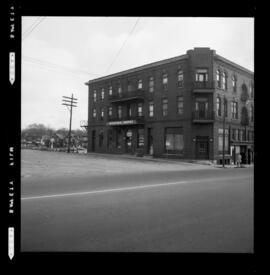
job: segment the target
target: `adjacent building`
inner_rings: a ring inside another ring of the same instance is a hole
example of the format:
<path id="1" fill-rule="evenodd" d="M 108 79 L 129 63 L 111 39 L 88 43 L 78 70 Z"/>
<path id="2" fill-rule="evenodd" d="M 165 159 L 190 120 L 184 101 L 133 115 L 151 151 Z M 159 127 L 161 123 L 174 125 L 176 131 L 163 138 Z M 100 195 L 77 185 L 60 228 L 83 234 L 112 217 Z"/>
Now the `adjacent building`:
<path id="1" fill-rule="evenodd" d="M 195 48 L 182 55 L 88 81 L 87 83 L 89 96 L 88 123 L 88 152 L 117 153 L 135 154 L 139 151 L 143 153 L 159 157 L 171 157 L 189 159 L 200 159 L 221 161 L 224 155 L 226 162 L 235 161 L 237 154 L 241 154 L 243 163 L 253 163 L 254 117 L 254 73 L 224 58 L 209 48 Z"/>

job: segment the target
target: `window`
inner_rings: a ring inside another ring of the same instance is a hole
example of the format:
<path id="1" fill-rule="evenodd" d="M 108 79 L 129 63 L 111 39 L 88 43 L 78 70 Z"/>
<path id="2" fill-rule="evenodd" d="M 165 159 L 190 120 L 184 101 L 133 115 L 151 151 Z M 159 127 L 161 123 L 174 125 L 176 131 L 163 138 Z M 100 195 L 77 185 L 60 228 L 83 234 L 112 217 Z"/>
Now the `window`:
<path id="1" fill-rule="evenodd" d="M 231 108 L 232 118 L 234 119 L 238 119 L 238 102 L 234 101 L 232 101 L 231 104 Z"/>
<path id="2" fill-rule="evenodd" d="M 142 89 L 142 79 L 139 79 L 138 82 L 138 88 L 139 90 Z"/>
<path id="3" fill-rule="evenodd" d="M 123 118 L 122 117 L 122 106 L 118 106 L 117 113 L 119 119 Z"/>
<path id="4" fill-rule="evenodd" d="M 232 77 L 232 82 L 233 92 L 236 92 L 237 90 L 237 82 L 236 77 L 234 74 Z"/>
<path id="5" fill-rule="evenodd" d="M 240 138 L 239 136 L 239 141 L 243 141 L 244 139 L 244 131 L 243 130 L 239 130 L 239 134 Z"/>
<path id="6" fill-rule="evenodd" d="M 127 117 L 131 117 L 132 115 L 132 110 L 130 105 L 127 105 Z"/>
<path id="7" fill-rule="evenodd" d="M 104 109 L 102 106 L 100 109 L 100 119 L 103 120 L 104 118 Z"/>
<path id="8" fill-rule="evenodd" d="M 118 90 L 118 95 L 121 96 L 122 94 L 122 88 L 120 84 L 119 83 Z"/>
<path id="9" fill-rule="evenodd" d="M 96 102 L 97 96 L 96 90 L 94 90 L 93 93 L 93 101 Z"/>
<path id="10" fill-rule="evenodd" d="M 131 92 L 132 88 L 131 82 L 129 80 L 128 83 L 127 88 L 128 92 Z"/>
<path id="11" fill-rule="evenodd" d="M 222 152 L 223 150 L 223 128 L 219 128 L 218 131 L 218 146 L 219 152 Z M 228 152 L 229 148 L 229 133 L 228 129 L 225 129 L 225 134 L 224 132 L 225 136 L 224 151 L 227 152 Z"/>
<path id="12" fill-rule="evenodd" d="M 142 103 L 138 103 L 137 108 L 137 112 L 138 116 L 142 116 L 143 115 L 142 111 L 143 105 Z"/>
<path id="13" fill-rule="evenodd" d="M 168 99 L 163 99 L 162 102 L 162 114 L 163 116 L 167 116 L 168 114 Z"/>
<path id="14" fill-rule="evenodd" d="M 177 128 L 166 128 L 165 131 L 165 147 L 166 153 L 177 154 L 183 154 L 184 146 L 183 129 L 179 127 L 175 127 Z"/>
<path id="15" fill-rule="evenodd" d="M 154 103 L 155 102 L 151 101 L 149 103 L 149 117 L 153 117 L 154 115 Z"/>
<path id="16" fill-rule="evenodd" d="M 221 88 L 221 71 L 219 69 L 216 71 L 216 75 L 217 87 L 220 88 Z"/>
<path id="17" fill-rule="evenodd" d="M 178 88 L 179 87 L 183 87 L 183 82 L 184 78 L 183 75 L 183 71 L 182 70 L 178 70 L 177 81 Z"/>
<path id="18" fill-rule="evenodd" d="M 251 104 L 250 109 L 250 121 L 253 122 L 254 122 L 254 108 Z"/>
<path id="19" fill-rule="evenodd" d="M 250 97 L 253 98 L 254 98 L 254 86 L 252 82 L 250 84 Z"/>
<path id="20" fill-rule="evenodd" d="M 183 113 L 183 96 L 178 96 L 177 99 L 177 114 L 182 115 Z"/>
<path id="21" fill-rule="evenodd" d="M 228 117 L 228 103 L 226 98 L 224 98 L 224 113 L 225 117 Z"/>
<path id="22" fill-rule="evenodd" d="M 101 100 L 104 100 L 104 94 L 105 96 L 104 88 L 102 88 L 101 93 Z"/>
<path id="23" fill-rule="evenodd" d="M 149 80 L 149 92 L 152 92 L 150 93 L 154 92 L 154 77 L 150 77 Z"/>
<path id="24" fill-rule="evenodd" d="M 231 136 L 232 140 L 236 140 L 236 131 L 235 130 L 237 129 L 232 129 L 231 132 Z"/>
<path id="25" fill-rule="evenodd" d="M 235 129 L 235 140 L 239 140 L 239 130 L 237 129 Z"/>
<path id="26" fill-rule="evenodd" d="M 139 130 L 138 128 L 137 143 L 137 147 L 139 148 L 143 148 L 144 146 L 144 130 L 145 129 L 141 128 Z"/>
<path id="27" fill-rule="evenodd" d="M 103 145 L 104 138 L 104 134 L 102 130 L 99 134 L 99 147 L 102 147 Z"/>
<path id="28" fill-rule="evenodd" d="M 223 90 L 227 90 L 227 73 L 225 72 L 223 72 L 222 77 L 222 88 Z"/>
<path id="29" fill-rule="evenodd" d="M 92 112 L 92 117 L 95 118 L 96 116 L 96 108 L 94 108 Z"/>
<path id="30" fill-rule="evenodd" d="M 220 116 L 221 116 L 221 98 L 218 96 L 216 100 L 216 107 L 217 115 Z"/>
<path id="31" fill-rule="evenodd" d="M 109 86 L 109 94 L 111 97 L 112 93 L 112 86 Z"/>
<path id="32" fill-rule="evenodd" d="M 208 80 L 208 70 L 206 69 L 197 69 L 196 72 L 196 79 L 195 77 L 196 82 L 207 82 Z"/>
<path id="33" fill-rule="evenodd" d="M 162 81 L 164 90 L 167 90 L 168 88 L 168 76 L 165 72 L 162 77 Z"/>
<path id="34" fill-rule="evenodd" d="M 112 117 L 112 106 L 108 107 L 108 116 L 111 117 Z"/>

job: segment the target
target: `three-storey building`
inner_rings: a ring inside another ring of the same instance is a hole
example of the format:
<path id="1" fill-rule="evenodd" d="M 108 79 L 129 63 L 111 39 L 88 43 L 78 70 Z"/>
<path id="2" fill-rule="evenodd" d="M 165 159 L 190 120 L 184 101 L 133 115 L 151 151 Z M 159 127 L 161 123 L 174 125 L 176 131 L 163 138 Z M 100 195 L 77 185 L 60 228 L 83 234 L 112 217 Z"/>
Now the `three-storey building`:
<path id="1" fill-rule="evenodd" d="M 139 150 L 146 154 L 163 157 L 173 157 L 189 159 L 204 159 L 220 161 L 224 155 L 227 162 L 235 160 L 237 154 L 241 154 L 244 163 L 251 163 L 253 159 L 254 113 L 254 93 L 253 72 L 238 65 L 218 55 L 215 51 L 208 48 L 194 48 L 183 55 L 149 64 L 121 72 L 88 81 L 89 95 L 88 126 L 88 152 L 125 153 L 135 154 Z"/>

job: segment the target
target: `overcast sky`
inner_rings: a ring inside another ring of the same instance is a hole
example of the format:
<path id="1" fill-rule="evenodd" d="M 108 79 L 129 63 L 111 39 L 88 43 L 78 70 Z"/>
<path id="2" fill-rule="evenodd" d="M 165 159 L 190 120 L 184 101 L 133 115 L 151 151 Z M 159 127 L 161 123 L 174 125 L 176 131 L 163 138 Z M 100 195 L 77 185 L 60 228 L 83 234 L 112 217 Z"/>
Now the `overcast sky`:
<path id="1" fill-rule="evenodd" d="M 187 50 L 196 47 L 209 47 L 216 50 L 218 54 L 242 66 L 254 71 L 254 18 L 195 18 L 123 17 L 22 17 L 22 129 L 33 123 L 41 123 L 56 129 L 62 127 L 69 128 L 69 113 L 66 107 L 61 104 L 62 96 L 69 96 L 73 93 L 78 100 L 78 107 L 74 109 L 72 129 L 80 129 L 80 120 L 87 120 L 88 96 L 88 89 L 84 83 L 91 79 L 168 58 L 184 54 Z"/>

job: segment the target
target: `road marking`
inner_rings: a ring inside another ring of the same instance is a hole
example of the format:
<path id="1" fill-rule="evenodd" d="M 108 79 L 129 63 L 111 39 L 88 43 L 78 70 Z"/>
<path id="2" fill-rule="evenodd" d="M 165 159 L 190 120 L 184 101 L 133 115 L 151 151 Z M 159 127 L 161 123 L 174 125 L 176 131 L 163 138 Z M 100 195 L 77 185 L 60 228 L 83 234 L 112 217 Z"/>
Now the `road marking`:
<path id="1" fill-rule="evenodd" d="M 186 181 L 182 181 L 178 182 L 174 182 L 157 184 L 141 185 L 137 186 L 125 187 L 119 188 L 107 189 L 91 191 L 79 192 L 69 193 L 59 194 L 49 195 L 45 195 L 29 197 L 22 197 L 21 200 L 41 199 L 44 198 L 64 197 L 69 196 L 86 195 L 102 193 L 111 192 L 121 191 L 132 190 L 150 188 L 164 186 L 180 184 L 184 184 L 188 182 Z"/>
<path id="2" fill-rule="evenodd" d="M 126 187 L 108 189 L 89 191 L 80 192 L 66 193 L 49 195 L 45 195 L 26 197 L 22 197 L 21 200 L 46 199 L 47 198 L 65 197 L 72 196 L 90 195 L 94 194 L 105 193 L 121 191 L 135 190 L 142 189 L 157 187 L 168 186 L 173 185 L 186 184 L 189 182 L 187 181 L 177 181 L 179 182 L 174 182 L 155 184 L 141 185 Z M 225 180 L 229 181 L 235 179 L 250 179 L 250 177 L 246 176 L 240 176 L 238 177 L 228 177 L 210 178 L 193 180 L 188 184 L 193 183 L 198 183 L 208 181 L 206 182 L 220 180 Z"/>

